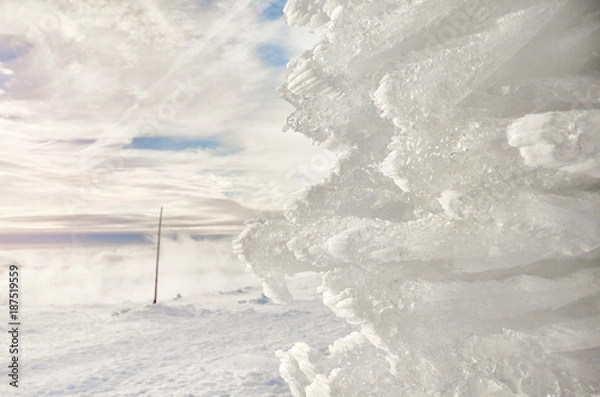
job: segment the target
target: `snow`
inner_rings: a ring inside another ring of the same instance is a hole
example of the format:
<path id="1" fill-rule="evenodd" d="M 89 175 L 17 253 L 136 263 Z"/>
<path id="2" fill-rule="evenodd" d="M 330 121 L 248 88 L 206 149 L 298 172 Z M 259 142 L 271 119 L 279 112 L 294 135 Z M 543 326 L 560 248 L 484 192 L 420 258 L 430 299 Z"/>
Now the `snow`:
<path id="1" fill-rule="evenodd" d="M 344 0 L 288 0 L 284 10 L 288 24 L 310 27 L 320 38 L 316 46 L 288 63 L 288 81 L 280 89 L 282 97 L 297 108 L 288 119 L 288 128 L 310 138 L 320 146 L 338 153 L 338 163 L 326 181 L 307 190 L 289 208 L 284 219 L 250 223 L 234 242 L 234 249 L 264 286 L 265 294 L 276 301 L 291 302 L 295 296 L 286 283 L 287 275 L 314 270 L 323 277 L 319 291 L 325 306 L 352 326 L 352 331 L 331 345 L 326 354 L 303 340 L 279 354 L 282 375 L 295 396 L 591 396 L 600 394 L 599 328 L 600 196 L 598 189 L 600 150 L 599 77 L 600 7 L 597 1 L 539 0 L 535 1 L 447 0 L 352 2 Z"/>
<path id="2" fill-rule="evenodd" d="M 46 396 L 69 395 L 96 396 L 225 396 L 290 396 L 290 388 L 279 375 L 276 351 L 289 348 L 295 341 L 300 340 L 322 349 L 347 332 L 347 326 L 315 299 L 315 279 L 308 274 L 294 279 L 298 300 L 287 306 L 277 306 L 261 297 L 260 290 L 252 286 L 234 290 L 164 300 L 156 305 L 131 302 L 116 304 L 26 305 L 22 320 L 24 326 L 21 342 L 23 350 L 19 393 L 6 395 Z M 5 379 L 8 371 L 2 368 L 0 375 Z"/>
<path id="3" fill-rule="evenodd" d="M 508 141 L 510 145 L 518 148 L 525 164 L 535 167 L 557 168 L 569 172 L 585 174 L 600 178 L 600 110 L 577 110 L 565 112 L 554 112 L 528 115 L 513 122 L 507 129 Z"/>

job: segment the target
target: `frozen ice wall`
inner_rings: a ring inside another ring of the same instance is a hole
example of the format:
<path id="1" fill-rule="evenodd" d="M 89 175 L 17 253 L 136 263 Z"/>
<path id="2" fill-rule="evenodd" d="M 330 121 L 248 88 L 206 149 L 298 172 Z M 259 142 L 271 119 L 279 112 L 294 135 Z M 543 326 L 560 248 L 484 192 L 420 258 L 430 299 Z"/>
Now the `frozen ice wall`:
<path id="1" fill-rule="evenodd" d="M 415 0 L 409 1 L 289 0 L 284 10 L 289 24 L 308 26 L 321 37 L 316 47 L 290 62 L 288 79 L 280 94 L 297 108 L 287 121 L 289 128 L 338 153 L 339 164 L 328 180 L 304 193 L 287 211 L 285 220 L 251 222 L 233 245 L 253 273 L 263 281 L 266 294 L 279 302 L 291 299 L 284 276 L 311 270 L 323 274 L 321 290 L 324 304 L 356 327 L 356 331 L 332 345 L 326 354 L 301 343 L 280 354 L 282 374 L 296 396 L 582 396 L 600 394 L 600 59 L 600 3 L 596 0 Z"/>

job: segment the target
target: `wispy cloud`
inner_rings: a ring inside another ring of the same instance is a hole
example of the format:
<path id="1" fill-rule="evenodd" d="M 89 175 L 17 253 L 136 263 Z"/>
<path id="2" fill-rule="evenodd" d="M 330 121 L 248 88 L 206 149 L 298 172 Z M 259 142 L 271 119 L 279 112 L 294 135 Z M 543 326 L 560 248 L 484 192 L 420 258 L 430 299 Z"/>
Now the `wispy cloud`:
<path id="1" fill-rule="evenodd" d="M 0 3 L 0 113 L 2 190 L 0 228 L 4 234 L 18 234 L 22 238 L 47 233 L 147 233 L 155 225 L 157 208 L 163 205 L 173 231 L 202 235 L 235 233 L 245 219 L 280 208 L 293 192 L 313 181 L 293 176 L 319 151 L 298 135 L 279 133 L 291 108 L 278 98 L 274 88 L 284 80 L 284 63 L 312 41 L 306 32 L 289 31 L 278 14 L 284 3 L 263 1 L 163 1 L 104 2 L 63 0 L 54 7 L 40 0 Z"/>

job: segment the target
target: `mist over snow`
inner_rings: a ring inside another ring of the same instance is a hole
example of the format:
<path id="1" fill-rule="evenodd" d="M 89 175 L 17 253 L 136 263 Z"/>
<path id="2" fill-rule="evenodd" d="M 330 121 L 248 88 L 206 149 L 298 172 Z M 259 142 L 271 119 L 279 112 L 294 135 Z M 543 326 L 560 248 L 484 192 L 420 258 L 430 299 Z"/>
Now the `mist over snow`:
<path id="1" fill-rule="evenodd" d="M 124 301 L 147 302 L 153 298 L 156 246 L 149 244 L 102 246 L 67 246 L 61 249 L 53 248 L 34 250 L 15 250 L 3 252 L 0 256 L 3 266 L 0 277 L 8 278 L 8 263 L 18 263 L 22 271 L 21 288 L 26 305 L 55 304 L 80 304 L 119 303 Z M 165 235 L 161 242 L 160 277 L 159 300 L 171 300 L 179 294 L 184 297 L 206 293 L 213 293 L 257 285 L 256 280 L 246 272 L 232 251 L 230 239 L 224 238 L 213 240 L 196 241 L 189 237 L 181 236 L 174 238 Z M 1 304 L 7 304 L 7 297 L 2 297 Z"/>

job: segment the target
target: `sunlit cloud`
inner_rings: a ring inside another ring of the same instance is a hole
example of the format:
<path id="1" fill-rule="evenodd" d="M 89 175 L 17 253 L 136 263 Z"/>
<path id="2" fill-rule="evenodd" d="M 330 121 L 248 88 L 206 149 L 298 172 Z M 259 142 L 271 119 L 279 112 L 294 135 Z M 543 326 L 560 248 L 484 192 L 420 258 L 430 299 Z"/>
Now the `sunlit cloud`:
<path id="1" fill-rule="evenodd" d="M 298 134 L 280 132 L 293 108 L 279 98 L 275 88 L 285 81 L 287 61 L 311 45 L 314 39 L 307 31 L 292 30 L 284 25 L 281 1 L 163 1 L 57 1 L 27 0 L 0 3 L 0 168 L 2 194 L 0 198 L 0 256 L 3 264 L 15 261 L 35 271 L 39 284 L 53 280 L 59 287 L 92 300 L 101 295 L 73 285 L 80 276 L 93 281 L 116 249 L 133 270 L 137 261 L 150 262 L 160 206 L 164 207 L 163 226 L 166 240 L 178 235 L 190 247 L 202 246 L 203 267 L 222 262 L 219 258 L 209 259 L 215 238 L 225 247 L 249 218 L 277 217 L 296 192 L 325 177 L 333 163 L 330 153 L 316 148 Z M 95 270 L 91 273 L 78 265 L 91 259 Z M 49 289 L 36 297 L 56 300 Z M 329 167 L 312 167 L 316 155 L 320 163 Z M 183 261 L 192 267 L 197 255 Z"/>
<path id="2" fill-rule="evenodd" d="M 2 210 L 0 228 L 24 235 L 38 229 L 69 233 L 103 231 L 143 233 L 154 222 L 160 205 L 175 219 L 187 219 L 176 223 L 173 229 L 197 234 L 234 233 L 248 217 L 259 216 L 262 211 L 280 210 L 289 195 L 307 185 L 306 180 L 290 177 L 319 151 L 298 135 L 279 133 L 291 108 L 278 98 L 274 88 L 284 81 L 286 61 L 312 41 L 306 32 L 294 32 L 284 26 L 280 13 L 283 2 L 231 1 L 63 2 L 59 7 L 49 7 L 44 1 L 24 1 L 0 4 L 0 59 L 1 65 L 0 126 L 3 142 L 0 152 L 3 187 Z"/>

